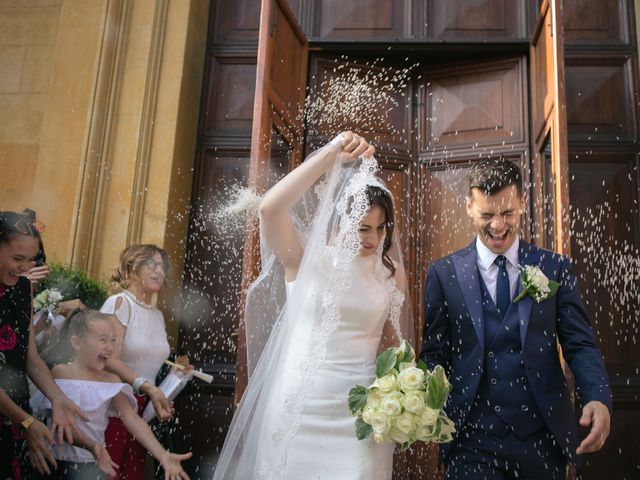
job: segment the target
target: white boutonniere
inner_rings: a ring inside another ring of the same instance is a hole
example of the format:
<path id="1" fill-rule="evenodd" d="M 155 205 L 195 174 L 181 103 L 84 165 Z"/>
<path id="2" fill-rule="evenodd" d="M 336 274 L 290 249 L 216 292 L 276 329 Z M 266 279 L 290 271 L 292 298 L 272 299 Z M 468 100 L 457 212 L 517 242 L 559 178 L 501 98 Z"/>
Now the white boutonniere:
<path id="1" fill-rule="evenodd" d="M 538 303 L 554 296 L 557 292 L 560 285 L 558 282 L 551 280 L 543 273 L 539 267 L 528 265 L 524 267 L 520 266 L 520 282 L 521 290 L 517 297 L 514 299 L 514 303 L 522 299 L 525 295 L 529 295 Z"/>

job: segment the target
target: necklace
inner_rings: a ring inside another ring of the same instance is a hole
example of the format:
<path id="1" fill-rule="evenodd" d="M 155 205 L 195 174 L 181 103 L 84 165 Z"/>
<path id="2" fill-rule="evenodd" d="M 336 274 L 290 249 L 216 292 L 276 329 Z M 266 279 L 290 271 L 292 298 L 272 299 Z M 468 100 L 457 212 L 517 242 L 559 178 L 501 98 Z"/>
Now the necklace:
<path id="1" fill-rule="evenodd" d="M 123 293 L 130 299 L 135 303 L 148 310 L 151 310 L 155 308 L 154 306 L 146 303 L 140 300 L 131 292 L 127 290 L 123 290 Z"/>

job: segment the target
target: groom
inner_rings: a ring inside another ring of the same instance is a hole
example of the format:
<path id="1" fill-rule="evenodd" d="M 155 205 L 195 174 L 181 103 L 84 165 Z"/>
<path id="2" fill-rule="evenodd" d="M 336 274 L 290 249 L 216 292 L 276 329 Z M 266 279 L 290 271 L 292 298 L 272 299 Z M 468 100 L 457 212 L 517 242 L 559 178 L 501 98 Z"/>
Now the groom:
<path id="1" fill-rule="evenodd" d="M 431 264 L 427 272 L 425 298 L 425 325 L 421 357 L 431 370 L 438 363 L 445 367 L 453 387 L 445 410 L 456 425 L 456 439 L 441 447 L 441 460 L 446 464 L 446 479 L 565 479 L 565 462 L 579 463 L 581 454 L 599 450 L 607 438 L 610 426 L 611 394 L 608 377 L 582 301 L 576 277 L 567 258 L 524 242 L 518 235 L 524 204 L 521 172 L 515 164 L 504 160 L 482 160 L 471 169 L 468 178 L 467 212 L 478 235 L 469 246 Z M 528 265 L 539 268 L 548 279 L 561 283 L 557 292 L 538 302 L 530 294 L 514 302 L 520 291 L 519 268 Z M 571 399 L 560 363 L 557 341 L 575 377 L 576 392 L 583 406 L 580 424 L 591 430 L 580 444 Z"/>

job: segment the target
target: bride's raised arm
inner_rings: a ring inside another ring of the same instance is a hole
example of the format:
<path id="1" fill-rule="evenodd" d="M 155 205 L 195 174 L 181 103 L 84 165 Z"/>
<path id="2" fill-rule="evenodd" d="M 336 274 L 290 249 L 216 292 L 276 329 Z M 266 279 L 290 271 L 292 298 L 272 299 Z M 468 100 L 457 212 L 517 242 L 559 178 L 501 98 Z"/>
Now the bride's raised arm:
<path id="1" fill-rule="evenodd" d="M 284 267 L 286 280 L 291 281 L 296 278 L 303 254 L 303 250 L 296 233 L 289 213 L 290 209 L 314 183 L 318 179 L 333 166 L 334 159 L 332 155 L 325 154 L 313 156 L 283 178 L 266 193 L 259 206 L 259 214 L 261 225 L 261 231 L 267 246 L 272 248 Z M 341 162 L 354 161 L 361 156 L 367 157 L 373 155 L 376 149 L 365 140 L 349 131 L 341 134 L 342 140 L 341 151 L 339 155 Z"/>

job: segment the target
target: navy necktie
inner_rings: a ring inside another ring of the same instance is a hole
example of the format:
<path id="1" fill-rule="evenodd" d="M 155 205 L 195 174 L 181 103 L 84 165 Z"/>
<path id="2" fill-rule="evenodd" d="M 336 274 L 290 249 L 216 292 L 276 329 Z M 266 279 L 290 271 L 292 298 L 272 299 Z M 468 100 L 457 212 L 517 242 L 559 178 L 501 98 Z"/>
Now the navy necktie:
<path id="1" fill-rule="evenodd" d="M 506 256 L 500 255 L 496 257 L 495 262 L 498 267 L 498 271 L 496 295 L 496 305 L 502 317 L 504 318 L 511 302 L 510 293 L 510 284 L 506 266 L 507 264 Z"/>

